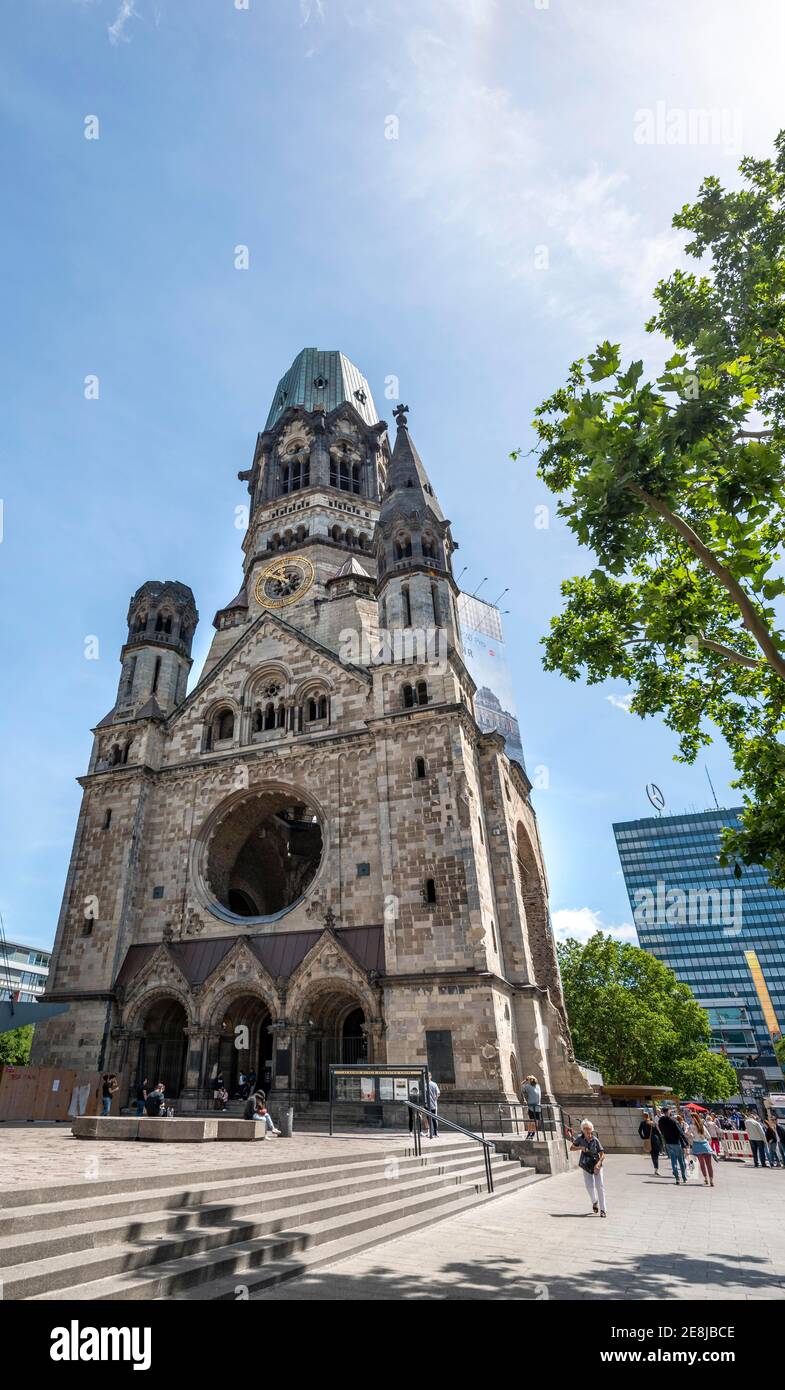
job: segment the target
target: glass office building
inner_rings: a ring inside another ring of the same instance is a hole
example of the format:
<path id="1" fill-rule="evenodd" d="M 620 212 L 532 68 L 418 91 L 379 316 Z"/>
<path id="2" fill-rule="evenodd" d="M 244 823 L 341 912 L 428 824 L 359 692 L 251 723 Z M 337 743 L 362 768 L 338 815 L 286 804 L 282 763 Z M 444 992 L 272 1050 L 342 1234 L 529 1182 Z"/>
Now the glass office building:
<path id="1" fill-rule="evenodd" d="M 762 866 L 742 867 L 741 878 L 718 863 L 721 829 L 738 825 L 740 808 L 647 818 L 614 824 L 614 833 L 640 944 L 673 970 L 678 978 L 689 985 L 709 1014 L 715 1049 L 725 1051 L 736 1067 L 755 1061 L 771 1073 L 771 1079 L 782 1079 L 772 1048 L 785 1020 L 785 892 L 772 887 Z"/>

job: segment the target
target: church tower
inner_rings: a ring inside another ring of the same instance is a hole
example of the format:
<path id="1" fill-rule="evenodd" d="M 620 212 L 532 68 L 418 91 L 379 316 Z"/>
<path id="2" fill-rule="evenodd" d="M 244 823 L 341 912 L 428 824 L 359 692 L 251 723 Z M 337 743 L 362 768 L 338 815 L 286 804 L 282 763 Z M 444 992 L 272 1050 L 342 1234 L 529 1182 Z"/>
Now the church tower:
<path id="1" fill-rule="evenodd" d="M 397 407 L 394 447 L 365 378 L 341 352 L 307 348 L 282 377 L 243 480 L 249 494 L 239 590 L 214 616 L 215 633 L 203 670 L 186 692 L 197 609 L 187 585 L 150 580 L 131 599 L 117 703 L 97 728 L 58 927 L 47 998 L 69 1004 L 69 1011 L 35 1030 L 34 1060 L 87 1070 L 108 1067 L 120 1073 L 125 1096 L 140 1075 L 155 1073 L 183 1111 L 208 1104 L 217 1071 L 232 1090 L 241 1071 L 255 1070 L 273 1105 L 307 1108 L 325 1100 L 331 1062 L 427 1063 L 440 1083 L 443 1106 L 518 1098 L 523 1075 L 538 1074 L 546 1097 L 587 1092 L 572 1055 L 547 904 L 546 875 L 526 771 L 506 756 L 502 736 L 479 728 L 458 622 L 452 532 L 409 431 L 406 405 Z"/>

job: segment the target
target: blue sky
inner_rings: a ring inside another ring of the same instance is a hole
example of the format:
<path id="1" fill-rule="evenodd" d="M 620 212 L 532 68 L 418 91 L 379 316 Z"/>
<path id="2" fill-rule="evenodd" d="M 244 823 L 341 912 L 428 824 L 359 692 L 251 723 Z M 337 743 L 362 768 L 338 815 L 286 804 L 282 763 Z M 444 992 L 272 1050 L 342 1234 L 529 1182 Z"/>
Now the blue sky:
<path id="1" fill-rule="evenodd" d="M 212 614 L 237 591 L 241 556 L 234 508 L 246 499 L 235 473 L 248 465 L 277 380 L 303 345 L 343 349 L 366 373 L 385 418 L 384 378 L 398 375 L 416 442 L 458 538 L 465 583 L 491 599 L 508 586 L 506 630 L 528 767 L 548 767 L 549 788 L 536 793 L 557 924 L 583 933 L 596 923 L 625 933 L 630 916 L 610 823 L 647 813 L 644 784 L 658 781 L 673 812 L 709 804 L 705 769 L 673 763 L 674 737 L 660 724 L 626 714 L 623 688 L 575 686 L 541 670 L 538 640 L 559 605 L 558 582 L 588 564 L 560 523 L 537 529 L 534 508 L 550 501 L 530 462 L 510 463 L 510 449 L 530 446 L 533 407 L 563 381 L 569 362 L 607 336 L 656 365 L 662 346 L 642 333 L 654 283 L 678 262 L 682 246 L 669 221 L 709 171 L 733 183 L 740 153 L 767 154 L 784 115 L 778 108 L 785 16 L 765 0 L 638 0 L 509 0 L 389 0 L 383 5 L 346 0 L 142 0 L 29 0 L 5 10 L 0 60 L 5 208 L 2 230 L 4 427 L 0 438 L 2 621 L 2 776 L 0 900 L 8 936 L 46 946 L 52 942 L 91 741 L 90 729 L 114 703 L 129 595 L 147 578 L 176 578 L 192 585 L 202 617 L 195 648 L 197 670 L 210 640 Z M 640 143 L 646 116 L 702 109 L 717 113 L 704 141 Z M 720 801 L 733 804 L 728 755 L 716 744 L 707 758 Z M 249 246 L 249 270 L 234 269 L 235 246 Z M 85 400 L 84 378 L 99 377 L 99 399 Z M 98 117 L 99 139 L 84 139 L 86 117 Z M 100 659 L 84 659 L 87 638 L 98 637 Z"/>

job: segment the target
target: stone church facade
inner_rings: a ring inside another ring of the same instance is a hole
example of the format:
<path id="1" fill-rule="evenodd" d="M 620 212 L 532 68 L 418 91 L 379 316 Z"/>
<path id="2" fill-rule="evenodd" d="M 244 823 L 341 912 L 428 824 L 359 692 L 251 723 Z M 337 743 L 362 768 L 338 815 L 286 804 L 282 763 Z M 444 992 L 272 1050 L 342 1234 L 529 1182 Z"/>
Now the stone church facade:
<path id="1" fill-rule="evenodd" d="M 148 581 L 132 596 L 116 705 L 96 728 L 58 927 L 47 999 L 69 1003 L 69 1010 L 36 1029 L 33 1061 L 121 1072 L 131 1087 L 139 1076 L 162 1081 L 184 1109 L 203 1104 L 219 1071 L 231 1089 L 240 1071 L 254 1070 L 274 1101 L 302 1105 L 325 1098 L 330 1062 L 429 1063 L 447 1102 L 515 1099 L 523 1076 L 534 1071 L 551 1097 L 588 1089 L 574 1063 L 548 913 L 546 876 L 527 776 L 506 754 L 499 733 L 483 733 L 474 714 L 475 687 L 462 657 L 451 531 L 409 432 L 406 406 L 397 408 L 394 446 L 362 375 L 341 353 L 306 349 L 282 379 L 250 468 L 239 475 L 250 493 L 241 590 L 214 618 L 215 634 L 201 677 L 186 693 L 197 613 L 192 591 L 183 583 Z"/>

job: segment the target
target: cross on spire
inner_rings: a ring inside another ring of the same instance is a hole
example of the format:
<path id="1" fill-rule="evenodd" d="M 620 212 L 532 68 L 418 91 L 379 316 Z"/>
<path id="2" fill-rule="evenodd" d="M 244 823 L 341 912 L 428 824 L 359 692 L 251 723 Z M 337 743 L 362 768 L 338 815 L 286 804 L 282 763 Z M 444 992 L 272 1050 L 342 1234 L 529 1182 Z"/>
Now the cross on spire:
<path id="1" fill-rule="evenodd" d="M 396 425 L 398 429 L 408 429 L 408 423 L 406 417 L 409 411 L 408 405 L 401 404 L 393 411 L 393 415 L 396 421 Z"/>

